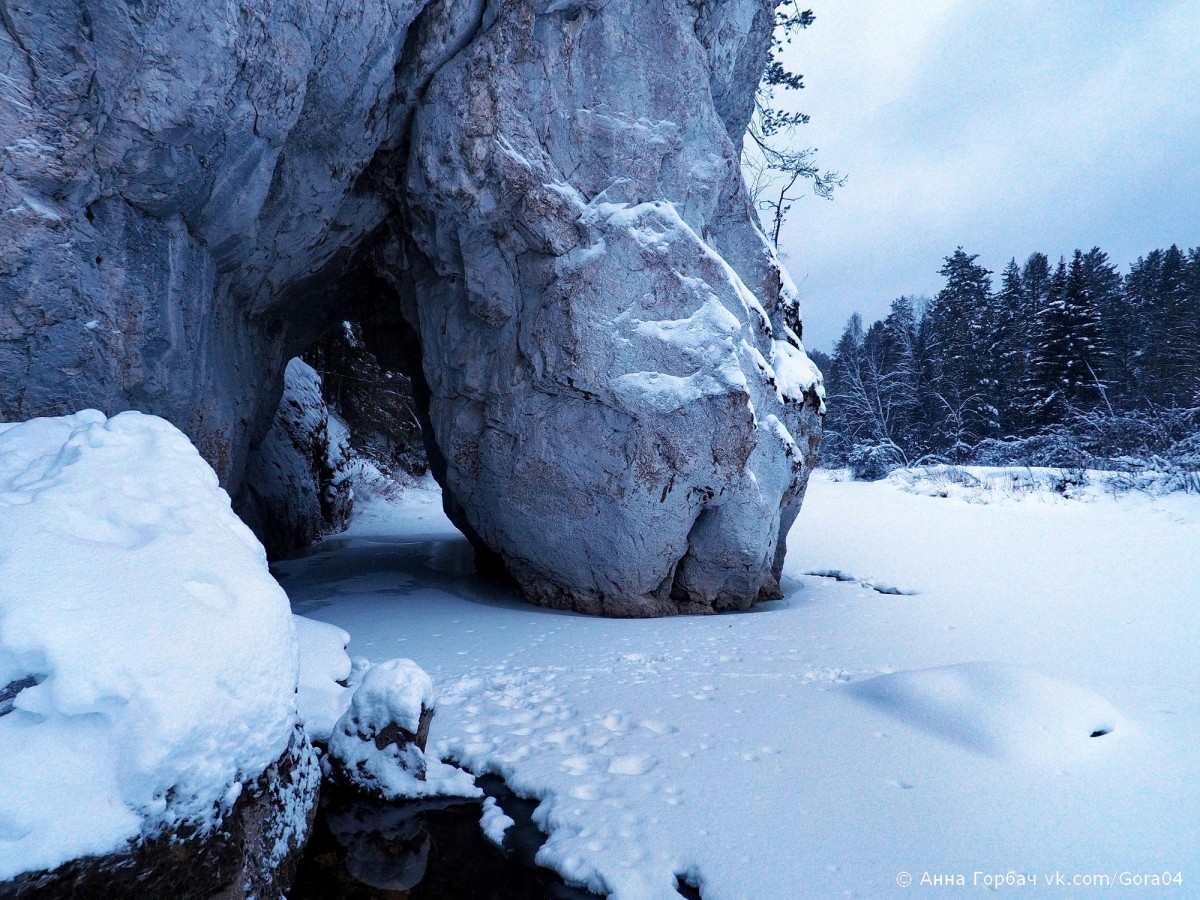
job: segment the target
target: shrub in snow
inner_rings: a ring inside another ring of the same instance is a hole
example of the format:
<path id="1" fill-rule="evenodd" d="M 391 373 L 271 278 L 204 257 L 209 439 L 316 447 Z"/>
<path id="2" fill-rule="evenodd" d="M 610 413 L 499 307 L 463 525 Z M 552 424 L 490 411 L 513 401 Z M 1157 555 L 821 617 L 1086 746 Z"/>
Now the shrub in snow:
<path id="1" fill-rule="evenodd" d="M 1087 468 L 1092 462 L 1091 456 L 1083 449 L 1075 436 L 1064 428 L 1031 437 L 1020 439 L 999 440 L 991 439 L 980 442 L 970 454 L 975 464 L 986 466 L 1015 466 Z"/>
<path id="2" fill-rule="evenodd" d="M 847 467 L 850 453 L 853 448 L 853 443 L 842 432 L 827 428 L 823 433 L 818 450 L 821 464 L 825 469 Z"/>
<path id="3" fill-rule="evenodd" d="M 252 826 L 263 847 L 261 865 L 275 865 L 302 840 L 315 793 L 314 768 L 302 735 L 294 744 L 296 647 L 287 598 L 268 572 L 264 550 L 235 514 L 215 475 L 182 433 L 161 419 L 128 411 L 112 418 L 92 411 L 0 427 L 0 698 L 0 883 L 33 870 L 48 870 L 79 857 L 128 852 L 166 835 L 172 840 L 230 840 L 229 818 L 257 796 L 274 811 Z M 270 786 L 260 779 L 292 749 Z"/>
<path id="4" fill-rule="evenodd" d="M 850 451 L 848 461 L 854 478 L 869 481 L 874 481 L 882 479 L 895 469 L 903 465 L 901 454 L 893 444 L 858 444 Z"/>
<path id="5" fill-rule="evenodd" d="M 425 748 L 433 712 L 433 687 L 430 677 L 411 660 L 395 659 L 378 664 L 367 670 L 346 711 L 337 723 L 330 738 L 328 758 L 331 776 L 365 793 L 391 798 L 411 795 L 414 781 L 424 781 L 426 774 Z"/>

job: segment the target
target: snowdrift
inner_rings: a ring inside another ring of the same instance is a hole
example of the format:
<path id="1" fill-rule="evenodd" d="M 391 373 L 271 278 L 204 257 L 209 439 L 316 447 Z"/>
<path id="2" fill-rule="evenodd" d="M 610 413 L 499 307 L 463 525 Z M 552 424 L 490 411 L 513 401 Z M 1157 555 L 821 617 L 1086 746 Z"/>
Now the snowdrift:
<path id="1" fill-rule="evenodd" d="M 83 856 L 113 853 L 141 837 L 194 827 L 200 836 L 221 822 L 242 792 L 288 749 L 296 717 L 297 649 L 287 597 L 269 574 L 263 548 L 233 512 L 215 474 L 184 435 L 164 420 L 130 411 L 110 418 L 90 409 L 70 416 L 0 426 L 0 794 L 0 882 Z M 308 810 L 295 809 L 300 830 Z"/>

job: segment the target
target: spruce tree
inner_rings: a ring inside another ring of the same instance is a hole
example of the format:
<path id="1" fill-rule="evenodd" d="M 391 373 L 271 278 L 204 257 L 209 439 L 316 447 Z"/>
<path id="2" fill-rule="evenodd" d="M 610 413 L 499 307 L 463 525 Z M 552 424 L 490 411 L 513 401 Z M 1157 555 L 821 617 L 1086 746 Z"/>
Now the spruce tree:
<path id="1" fill-rule="evenodd" d="M 1188 259 L 1174 243 L 1163 255 L 1149 331 L 1150 343 L 1147 364 L 1150 372 L 1154 399 L 1168 407 L 1186 405 L 1194 395 L 1197 346 L 1196 311 L 1188 300 Z"/>
<path id="2" fill-rule="evenodd" d="M 1002 273 L 1000 288 L 992 299 L 991 332 L 986 356 L 991 367 L 990 390 L 992 402 L 996 407 L 1001 435 L 1021 435 L 1027 429 L 1028 421 L 1021 389 L 1027 383 L 1030 352 L 1026 306 L 1027 302 L 1025 289 L 1019 268 L 1013 257 Z"/>
<path id="3" fill-rule="evenodd" d="M 1065 258 L 1061 258 L 1047 284 L 1045 298 L 1037 313 L 1031 368 L 1032 401 L 1031 412 L 1036 423 L 1043 428 L 1060 423 L 1065 417 L 1066 398 L 1063 393 L 1063 382 L 1067 375 L 1064 370 L 1066 360 L 1070 357 L 1069 318 L 1067 311 L 1068 273 Z"/>
<path id="4" fill-rule="evenodd" d="M 1104 253 L 1098 251 L 1088 263 L 1081 251 L 1075 250 L 1069 268 L 1062 258 L 1049 285 L 1048 299 L 1039 318 L 1039 341 L 1034 352 L 1035 376 L 1043 398 L 1038 408 L 1039 423 L 1045 426 L 1063 424 L 1070 412 L 1092 410 L 1104 397 L 1103 373 L 1108 369 L 1109 355 L 1104 345 L 1095 289 L 1106 280 Z"/>
<path id="5" fill-rule="evenodd" d="M 1119 399 L 1132 377 L 1126 366 L 1126 347 L 1113 341 L 1118 336 L 1113 324 L 1129 317 L 1121 276 L 1105 252 L 1095 246 L 1082 256 L 1081 268 L 1086 292 L 1089 327 L 1092 317 L 1096 320 L 1095 330 L 1097 334 L 1091 360 L 1096 367 L 1097 382 L 1102 386 L 1106 408 Z"/>
<path id="6" fill-rule="evenodd" d="M 986 316 L 990 291 L 990 271 L 976 263 L 977 255 L 969 255 L 960 247 L 947 258 L 939 273 L 946 278 L 946 284 L 934 299 L 923 322 L 922 335 L 925 360 L 926 402 L 930 404 L 934 419 L 931 437 L 935 447 L 959 461 L 976 441 L 996 430 L 995 416 L 982 389 L 983 367 L 982 344 L 985 340 Z"/>
<path id="7" fill-rule="evenodd" d="M 1034 362 L 1035 351 L 1042 341 L 1041 329 L 1053 274 L 1048 258 L 1044 253 L 1034 252 L 1028 257 L 1021 270 L 1021 282 L 1023 293 L 1023 301 L 1017 325 L 1022 353 L 1022 381 L 1018 390 L 1017 408 L 1012 415 L 1020 422 L 1019 435 L 1027 435 L 1036 431 L 1040 421 L 1040 410 L 1047 400 L 1046 389 L 1039 379 Z"/>
<path id="8" fill-rule="evenodd" d="M 1158 384 L 1156 369 L 1158 362 L 1153 347 L 1156 328 L 1153 324 L 1159 304 L 1159 295 L 1164 252 L 1156 248 L 1144 257 L 1140 257 L 1132 264 L 1124 282 L 1126 320 L 1120 325 L 1125 330 L 1126 366 L 1133 377 L 1130 393 L 1138 398 L 1138 405 L 1145 407 L 1155 403 Z"/>

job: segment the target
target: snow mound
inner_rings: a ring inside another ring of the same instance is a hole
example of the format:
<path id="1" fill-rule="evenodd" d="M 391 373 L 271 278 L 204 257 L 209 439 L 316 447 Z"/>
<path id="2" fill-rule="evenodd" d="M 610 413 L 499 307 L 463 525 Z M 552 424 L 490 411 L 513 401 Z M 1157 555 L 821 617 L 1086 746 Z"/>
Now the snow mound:
<path id="1" fill-rule="evenodd" d="M 287 597 L 269 574 L 262 546 L 234 514 L 216 476 L 181 432 L 159 418 L 128 411 L 112 418 L 90 409 L 67 417 L 37 419 L 0 429 L 0 694 L 9 695 L 0 712 L 0 881 L 86 855 L 115 852 L 132 839 L 187 823 L 202 832 L 220 822 L 242 790 L 286 750 L 295 720 L 296 648 Z"/>
<path id="2" fill-rule="evenodd" d="M 847 689 L 857 698 L 880 708 L 902 721 L 978 753 L 1022 762 L 1056 764 L 1095 753 L 1115 740 L 1122 717 L 1105 699 L 1088 690 L 1029 671 L 998 663 L 971 663 L 887 674 L 854 684 Z"/>
<path id="3" fill-rule="evenodd" d="M 298 709 L 307 733 L 313 741 L 328 742 L 336 724 L 345 712 L 351 700 L 352 689 L 346 685 L 351 676 L 353 665 L 345 650 L 351 636 L 341 628 L 297 615 L 293 616 L 299 651 Z"/>

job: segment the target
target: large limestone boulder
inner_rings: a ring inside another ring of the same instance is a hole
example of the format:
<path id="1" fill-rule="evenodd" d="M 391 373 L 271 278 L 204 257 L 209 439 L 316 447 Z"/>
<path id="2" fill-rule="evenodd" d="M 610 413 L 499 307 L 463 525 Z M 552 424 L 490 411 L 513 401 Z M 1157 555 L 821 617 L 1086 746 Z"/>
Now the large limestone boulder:
<path id="1" fill-rule="evenodd" d="M 796 295 L 758 228 L 738 167 L 738 149 L 769 42 L 774 5 L 761 0 L 372 0 L 349 7 L 315 0 L 268 0 L 251 7 L 214 0 L 75 4 L 8 5 L 0 29 L 0 405 L 0 418 L 15 420 L 96 407 L 110 414 L 129 407 L 162 415 L 185 431 L 247 510 L 246 471 L 278 408 L 285 364 L 343 318 L 355 317 L 381 361 L 407 367 L 430 458 L 454 521 L 537 602 L 615 616 L 740 608 L 777 593 L 785 533 L 798 511 L 819 430 L 819 377 L 802 351 Z"/>
<path id="2" fill-rule="evenodd" d="M 728 81 L 752 33 L 753 69 L 764 61 L 763 4 L 693 5 L 667 0 L 532 4 L 512 0 L 488 5 L 483 33 L 436 74 L 415 117 L 398 235 L 375 259 L 407 302 L 405 312 L 420 338 L 438 473 L 455 523 L 499 556 L 528 597 L 545 604 L 614 616 L 744 608 L 760 598 L 777 596 L 782 540 L 798 509 L 818 437 L 819 376 L 800 348 L 795 293 L 759 230 L 740 173 L 738 147 L 757 77 Z"/>

